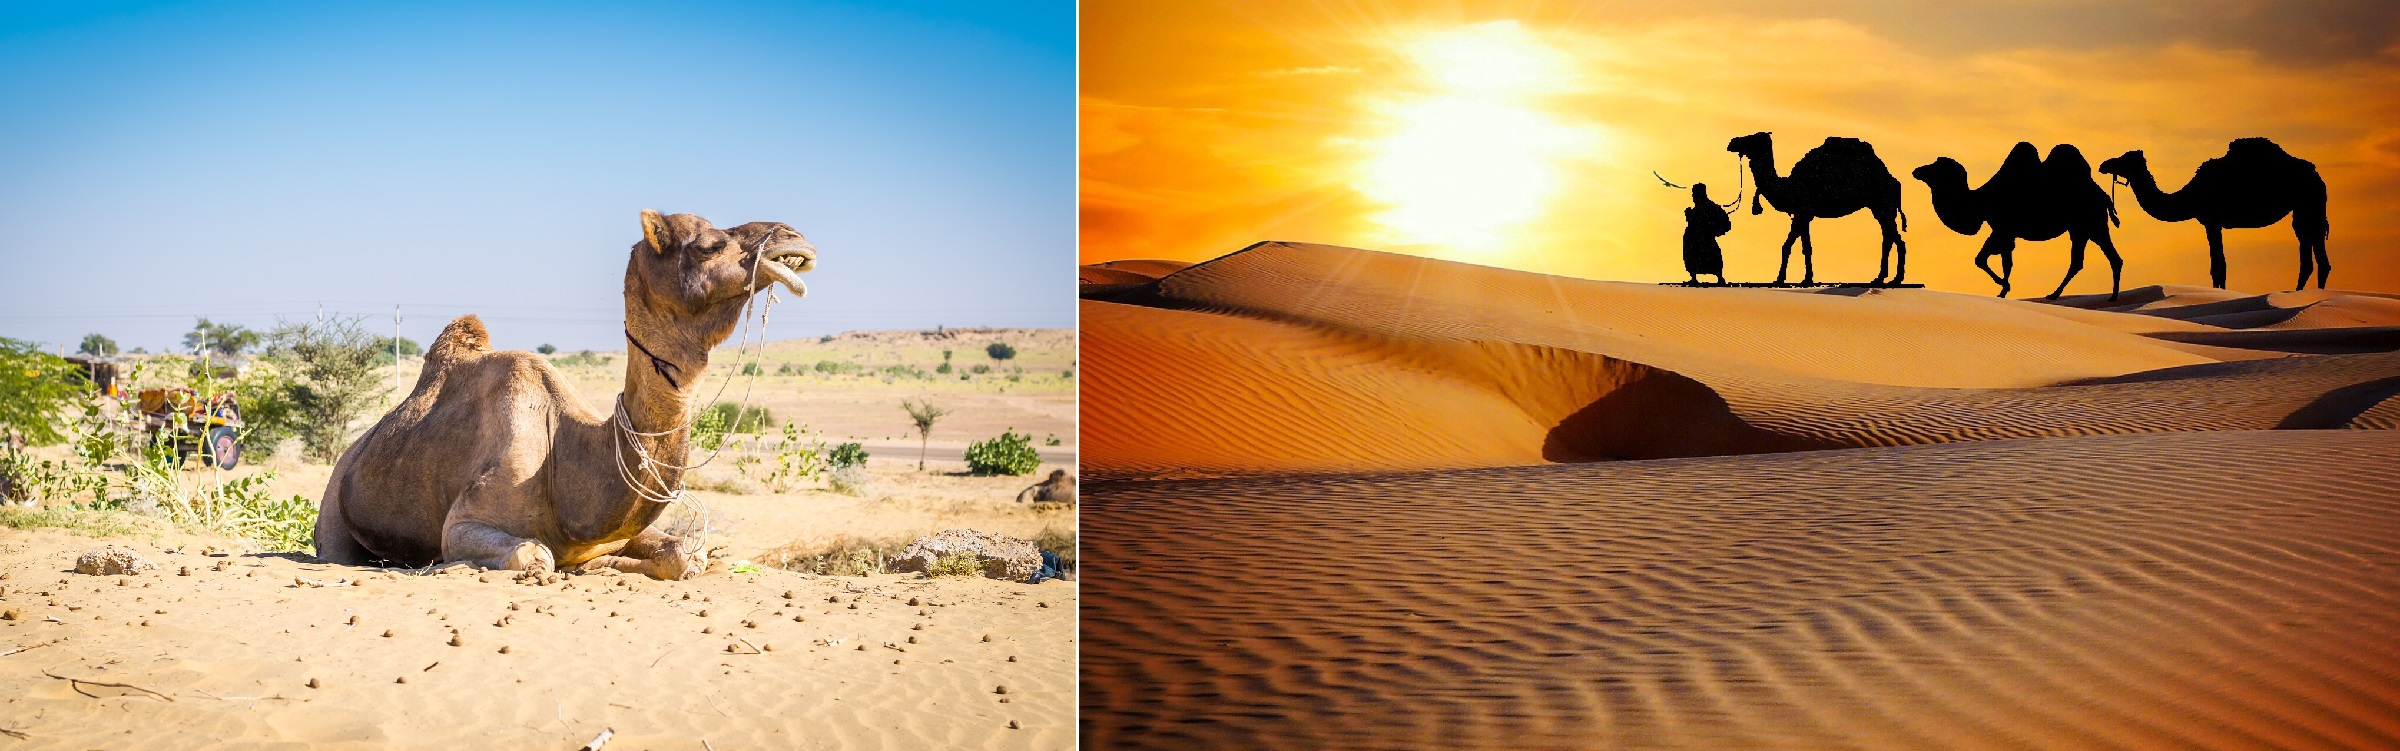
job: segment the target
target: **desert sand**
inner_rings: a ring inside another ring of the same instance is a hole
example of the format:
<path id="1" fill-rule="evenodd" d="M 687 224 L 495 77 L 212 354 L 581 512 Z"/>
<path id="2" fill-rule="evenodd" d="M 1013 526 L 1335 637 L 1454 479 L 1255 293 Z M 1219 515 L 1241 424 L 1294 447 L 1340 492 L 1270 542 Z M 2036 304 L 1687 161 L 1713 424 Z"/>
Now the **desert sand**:
<path id="1" fill-rule="evenodd" d="M 2400 438 L 2386 431 L 2400 418 L 2400 341 L 2391 296 L 2334 292 L 2255 294 L 2173 287 L 2129 289 L 2119 299 L 2007 300 L 1920 290 L 1700 289 L 1578 280 L 1344 248 L 1273 243 L 1136 282 L 1111 278 L 1085 287 L 1084 457 L 1091 531 L 1082 726 L 1095 747 L 1923 748 L 2128 747 L 2392 747 L 2400 738 Z"/>
<path id="2" fill-rule="evenodd" d="M 775 493 L 745 457 L 771 458 L 776 435 L 740 440 L 691 478 L 692 506 L 669 509 L 663 522 L 721 549 L 709 573 L 681 583 L 611 575 L 575 575 L 545 586 L 518 582 L 509 574 L 332 566 L 298 554 L 264 554 L 242 541 L 191 534 L 125 511 L 109 515 L 138 532 L 89 537 L 54 529 L 0 529 L 0 635 L 1 670 L 0 747 L 36 749 L 339 748 L 576 748 L 613 728 L 607 749 L 880 748 L 1060 749 L 1074 747 L 1077 582 L 1032 584 L 912 575 L 823 576 L 778 569 L 782 553 L 827 550 L 846 541 L 888 545 L 956 526 L 1026 538 L 1076 531 L 1074 509 L 1016 504 L 1015 493 L 1053 469 L 1073 469 L 1073 382 L 1054 370 L 1073 366 L 1072 331 L 868 332 L 770 345 L 752 402 L 811 428 L 806 440 L 868 442 L 867 493 L 835 493 L 818 477 Z M 1059 435 L 1065 460 L 1024 477 L 973 476 L 959 458 L 960 447 L 1008 428 Z M 232 472 L 187 471 L 199 483 L 271 474 L 269 496 L 318 498 L 331 471 L 288 448 L 272 457 L 253 455 Z M 936 429 L 929 463 L 918 471 L 915 438 L 887 446 L 909 424 L 897 400 L 926 397 L 957 410 Z M 950 348 L 960 369 L 988 362 L 983 345 L 1001 339 L 1020 348 L 1010 370 L 938 379 L 884 378 L 895 365 L 931 371 Z M 127 577 L 72 574 L 76 556 L 106 545 L 126 546 L 161 564 L 161 570 Z M 622 376 L 623 362 L 562 364 L 587 401 L 605 405 Z M 858 373 L 774 375 L 784 361 L 805 367 L 826 359 L 873 368 Z M 45 458 L 64 459 L 65 446 L 38 448 Z M 760 571 L 732 573 L 745 560 Z"/>
<path id="3" fill-rule="evenodd" d="M 980 579 L 918 580 L 911 575 L 816 577 L 775 570 L 664 583 L 624 576 L 571 576 L 545 587 L 459 569 L 432 575 L 320 564 L 298 555 L 208 554 L 203 540 L 128 541 L 163 568 L 131 577 L 73 574 L 75 556 L 103 542 L 43 529 L 10 535 L 0 546 L 10 620 L 0 621 L 0 651 L 29 647 L 0 661 L 0 727 L 26 735 L 14 747 L 81 749 L 574 747 L 613 727 L 612 748 L 835 748 L 1064 748 L 1072 745 L 1074 584 L 1021 585 Z"/>

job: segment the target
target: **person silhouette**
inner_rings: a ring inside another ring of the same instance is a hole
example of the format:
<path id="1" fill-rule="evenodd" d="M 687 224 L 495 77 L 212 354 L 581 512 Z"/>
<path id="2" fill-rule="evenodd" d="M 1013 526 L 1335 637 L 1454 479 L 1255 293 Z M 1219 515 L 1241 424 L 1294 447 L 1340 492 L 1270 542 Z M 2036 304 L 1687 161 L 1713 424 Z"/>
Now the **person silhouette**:
<path id="1" fill-rule="evenodd" d="M 1686 227 L 1683 237 L 1683 261 L 1690 278 L 1689 284 L 1702 284 L 1698 278 L 1702 274 L 1715 275 L 1719 286 L 1728 283 L 1722 272 L 1723 264 L 1722 252 L 1716 238 L 1728 233 L 1732 227 L 1726 210 L 1708 197 L 1706 185 L 1697 183 L 1692 186 L 1693 205 L 1685 210 Z"/>

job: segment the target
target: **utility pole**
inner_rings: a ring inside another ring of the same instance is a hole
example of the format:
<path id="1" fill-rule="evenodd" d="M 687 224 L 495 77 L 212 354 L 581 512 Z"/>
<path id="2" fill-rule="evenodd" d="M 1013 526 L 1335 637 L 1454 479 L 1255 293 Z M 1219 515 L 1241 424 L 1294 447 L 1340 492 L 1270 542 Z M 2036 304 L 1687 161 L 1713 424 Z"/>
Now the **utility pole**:
<path id="1" fill-rule="evenodd" d="M 402 320 L 399 305 L 395 303 L 394 318 L 395 332 L 392 342 L 392 349 L 394 357 L 394 378 L 393 395 L 387 398 L 387 402 L 397 398 L 401 384 L 400 355 L 400 325 Z"/>

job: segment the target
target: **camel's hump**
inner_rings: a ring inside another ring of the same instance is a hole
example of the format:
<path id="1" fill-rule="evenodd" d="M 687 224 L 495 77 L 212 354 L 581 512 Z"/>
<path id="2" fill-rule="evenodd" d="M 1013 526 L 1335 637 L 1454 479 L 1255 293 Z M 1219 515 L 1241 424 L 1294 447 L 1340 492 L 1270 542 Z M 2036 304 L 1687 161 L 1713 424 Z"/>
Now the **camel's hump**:
<path id="1" fill-rule="evenodd" d="M 1871 144 L 1859 139 L 1846 137 L 1832 136 L 1827 138 L 1819 148 L 1838 152 L 1842 151 L 1857 152 L 1872 155 L 1874 151 Z"/>
<path id="2" fill-rule="evenodd" d="M 450 322 L 427 350 L 427 360 L 437 362 L 446 361 L 463 355 L 490 351 L 490 337 L 485 326 L 475 314 L 468 314 L 457 317 Z"/>
<path id="3" fill-rule="evenodd" d="M 2227 157 L 2286 157 L 2290 155 L 2279 145 L 2266 137 L 2247 137 L 2233 140 L 2228 145 Z"/>

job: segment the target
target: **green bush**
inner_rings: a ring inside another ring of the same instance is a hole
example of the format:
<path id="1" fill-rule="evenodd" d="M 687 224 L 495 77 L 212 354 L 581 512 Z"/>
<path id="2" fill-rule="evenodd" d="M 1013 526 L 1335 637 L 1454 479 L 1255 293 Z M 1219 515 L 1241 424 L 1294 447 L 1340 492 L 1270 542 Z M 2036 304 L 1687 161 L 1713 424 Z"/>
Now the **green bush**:
<path id="1" fill-rule="evenodd" d="M 857 442 L 847 442 L 834 447 L 828 457 L 829 467 L 835 469 L 865 465 L 869 457 L 862 444 Z"/>
<path id="2" fill-rule="evenodd" d="M 0 337 L 0 442 L 5 442 L 5 433 L 15 431 L 33 445 L 51 445 L 66 439 L 57 426 L 63 410 L 86 391 L 80 386 L 79 371 L 59 357 L 42 352 L 37 344 Z"/>
<path id="3" fill-rule="evenodd" d="M 935 373 L 947 375 L 953 372 L 952 364 L 946 361 L 936 368 Z"/>
<path id="4" fill-rule="evenodd" d="M 693 416 L 692 437 L 701 449 L 713 452 L 721 448 L 728 433 L 752 433 L 774 424 L 770 411 L 761 406 L 744 406 L 729 402 L 717 402 Z"/>
<path id="5" fill-rule="evenodd" d="M 842 362 L 830 360 L 820 360 L 814 366 L 814 370 L 821 373 L 838 375 L 863 371 L 865 367 L 856 363 Z"/>
<path id="6" fill-rule="evenodd" d="M 1002 342 L 994 342 L 986 347 L 987 355 L 994 360 L 1006 360 L 1013 359 L 1017 353 L 1016 349 L 1012 346 Z"/>
<path id="7" fill-rule="evenodd" d="M 1041 463 L 1038 451 L 1031 444 L 1030 435 L 1015 434 L 1012 429 L 993 439 L 973 443 L 967 449 L 965 457 L 971 471 L 979 475 L 1023 475 L 1033 472 Z"/>
<path id="8" fill-rule="evenodd" d="M 554 365 L 560 367 L 587 366 L 605 366 L 613 361 L 613 357 L 597 355 L 589 350 L 583 350 L 570 355 L 560 356 L 552 360 Z"/>
<path id="9" fill-rule="evenodd" d="M 711 405 L 706 411 L 717 415 L 722 424 L 731 432 L 743 433 L 756 432 L 757 428 L 771 427 L 776 424 L 769 410 L 763 406 L 753 405 L 745 406 L 730 402 L 719 401 Z"/>
<path id="10" fill-rule="evenodd" d="M 785 362 L 778 367 L 776 374 L 780 376 L 789 376 L 801 373 L 801 369 L 794 364 L 789 362 Z"/>
<path id="11" fill-rule="evenodd" d="M 975 374 L 987 374 L 993 371 L 989 365 L 983 364 L 978 364 L 971 367 L 971 372 Z"/>
<path id="12" fill-rule="evenodd" d="M 740 374 L 744 376 L 756 376 L 763 375 L 764 371 L 760 364 L 756 362 L 748 362 L 743 364 L 740 370 Z"/>
<path id="13" fill-rule="evenodd" d="M 554 354 L 557 350 L 555 346 L 548 343 L 544 343 L 536 348 L 537 352 L 544 355 Z"/>

